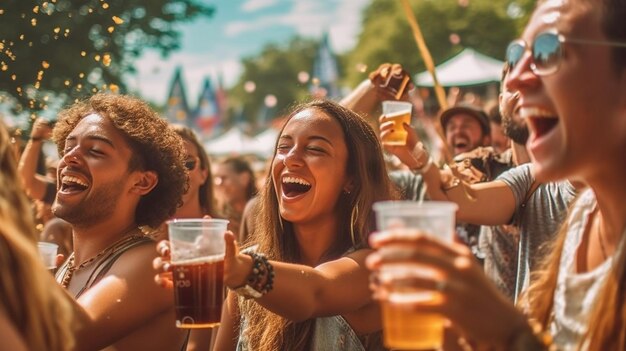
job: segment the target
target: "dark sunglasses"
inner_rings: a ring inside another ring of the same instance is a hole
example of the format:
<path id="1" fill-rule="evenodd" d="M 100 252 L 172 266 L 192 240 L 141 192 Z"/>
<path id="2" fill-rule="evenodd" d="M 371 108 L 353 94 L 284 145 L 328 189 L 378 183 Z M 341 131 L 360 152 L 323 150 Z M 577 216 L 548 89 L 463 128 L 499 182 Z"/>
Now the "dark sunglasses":
<path id="1" fill-rule="evenodd" d="M 184 164 L 185 168 L 189 171 L 193 171 L 195 169 L 198 162 L 197 158 L 193 158 L 195 159 L 190 159 L 185 161 Z"/>
<path id="2" fill-rule="evenodd" d="M 532 55 L 531 69 L 536 75 L 543 76 L 555 73 L 558 69 L 563 55 L 562 43 L 570 43 L 592 45 L 601 45 L 626 48 L 626 43 L 607 41 L 600 41 L 572 38 L 567 38 L 555 31 L 547 31 L 539 34 L 535 37 L 530 47 L 524 40 L 520 39 L 514 40 L 508 45 L 505 56 L 505 60 L 509 70 L 513 70 L 517 64 L 523 57 L 526 51 L 530 51 Z"/>

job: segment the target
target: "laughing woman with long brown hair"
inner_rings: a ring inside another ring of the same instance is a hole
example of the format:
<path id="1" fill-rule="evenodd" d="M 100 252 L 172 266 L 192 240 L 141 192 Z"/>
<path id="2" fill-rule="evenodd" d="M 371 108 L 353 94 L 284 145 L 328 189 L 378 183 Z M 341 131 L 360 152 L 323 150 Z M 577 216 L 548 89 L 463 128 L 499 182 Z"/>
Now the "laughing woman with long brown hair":
<path id="1" fill-rule="evenodd" d="M 315 101 L 298 106 L 290 115 L 279 135 L 266 184 L 260 195 L 256 226 L 246 244 L 258 244 L 257 253 L 247 254 L 240 253 L 233 233 L 227 233 L 224 282 L 231 290 L 224 305 L 216 346 L 216 350 L 262 350 L 266 351 L 295 350 L 382 350 L 381 319 L 378 305 L 370 295 L 368 287 L 369 280 L 364 258 L 371 252 L 367 245 L 367 236 L 375 227 L 372 211 L 373 202 L 396 198 L 387 174 L 380 144 L 372 127 L 357 114 L 333 102 Z"/>

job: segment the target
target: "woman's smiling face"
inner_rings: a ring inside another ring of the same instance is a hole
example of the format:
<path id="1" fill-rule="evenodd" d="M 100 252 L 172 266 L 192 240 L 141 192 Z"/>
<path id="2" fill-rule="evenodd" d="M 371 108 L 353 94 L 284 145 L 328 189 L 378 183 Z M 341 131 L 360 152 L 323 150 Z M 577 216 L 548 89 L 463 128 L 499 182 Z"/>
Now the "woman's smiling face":
<path id="1" fill-rule="evenodd" d="M 348 152 L 343 131 L 338 121 L 320 110 L 313 108 L 309 108 L 298 113 L 290 119 L 280 135 L 277 149 L 272 165 L 272 178 L 282 217 L 286 220 L 292 222 L 308 222 L 324 218 L 329 215 L 334 215 L 337 201 L 348 184 L 346 169 L 348 158 Z"/>

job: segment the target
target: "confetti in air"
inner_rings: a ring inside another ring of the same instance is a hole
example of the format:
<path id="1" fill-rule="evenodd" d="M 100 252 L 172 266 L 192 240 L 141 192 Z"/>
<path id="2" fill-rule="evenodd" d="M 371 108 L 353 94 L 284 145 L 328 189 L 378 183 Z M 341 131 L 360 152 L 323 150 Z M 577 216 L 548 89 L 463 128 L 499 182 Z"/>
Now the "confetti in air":
<path id="1" fill-rule="evenodd" d="M 111 58 L 109 54 L 104 54 L 102 60 L 103 64 L 108 67 L 111 63 Z"/>

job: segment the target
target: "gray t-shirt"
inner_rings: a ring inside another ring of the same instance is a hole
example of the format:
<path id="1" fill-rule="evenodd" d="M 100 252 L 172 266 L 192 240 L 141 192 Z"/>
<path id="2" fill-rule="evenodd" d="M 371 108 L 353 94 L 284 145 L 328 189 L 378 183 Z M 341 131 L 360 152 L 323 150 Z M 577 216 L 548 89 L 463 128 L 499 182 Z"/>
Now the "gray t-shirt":
<path id="1" fill-rule="evenodd" d="M 539 186 L 529 197 L 528 194 L 535 180 L 531 173 L 531 164 L 524 164 L 502 174 L 497 179 L 504 182 L 514 193 L 516 204 L 516 210 L 510 222 L 518 227 L 520 235 L 518 250 L 517 268 L 515 290 L 515 297 L 519 296 L 520 292 L 527 286 L 530 272 L 536 269 L 543 256 L 540 249 L 543 244 L 550 241 L 554 238 L 567 214 L 567 209 L 576 196 L 576 189 L 567 181 L 546 183 Z M 528 201 L 524 201 L 528 195 Z"/>
<path id="2" fill-rule="evenodd" d="M 397 170 L 389 172 L 389 176 L 393 183 L 400 192 L 401 198 L 404 200 L 420 201 L 426 199 L 426 193 L 423 179 L 420 174 L 415 174 L 408 170 Z"/>

